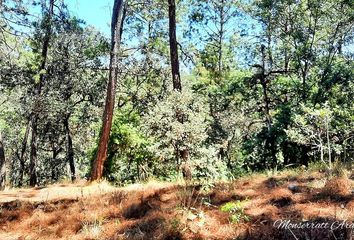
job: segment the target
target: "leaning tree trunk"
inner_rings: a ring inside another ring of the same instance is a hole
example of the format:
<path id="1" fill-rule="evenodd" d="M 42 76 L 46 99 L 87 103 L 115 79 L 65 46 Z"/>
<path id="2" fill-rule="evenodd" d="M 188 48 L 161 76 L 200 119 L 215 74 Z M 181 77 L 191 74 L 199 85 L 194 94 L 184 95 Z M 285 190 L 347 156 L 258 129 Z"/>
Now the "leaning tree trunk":
<path id="1" fill-rule="evenodd" d="M 35 105 L 32 114 L 31 124 L 32 128 L 31 142 L 30 161 L 30 186 L 35 186 L 37 183 L 37 174 L 36 170 L 37 158 L 37 151 L 38 145 L 37 141 L 38 129 L 38 123 L 40 108 L 39 100 L 45 78 L 45 72 L 48 53 L 49 45 L 52 33 L 52 20 L 54 13 L 54 0 L 49 0 L 49 7 L 48 12 L 46 16 L 45 21 L 46 26 L 41 55 L 41 61 L 39 69 L 39 82 L 36 83 L 35 90 Z"/>
<path id="2" fill-rule="evenodd" d="M 20 162 L 19 179 L 19 184 L 17 184 L 21 187 L 23 185 L 23 181 L 25 168 L 25 156 L 27 145 L 28 138 L 30 130 L 31 124 L 29 120 L 27 125 L 24 137 L 22 141 L 21 152 L 19 162 Z"/>
<path id="3" fill-rule="evenodd" d="M 1 131 L 0 133 L 0 190 L 3 190 L 5 188 L 6 180 L 6 162 L 4 146 Z"/>
<path id="4" fill-rule="evenodd" d="M 114 107 L 115 99 L 116 86 L 118 74 L 118 58 L 121 38 L 122 18 L 123 0 L 115 0 L 113 10 L 111 25 L 111 42 L 110 65 L 109 78 L 106 97 L 105 107 L 103 115 L 103 120 L 99 144 L 96 157 L 93 164 L 92 169 L 91 176 L 91 180 L 97 180 L 101 178 L 103 173 L 103 169 L 104 163 L 107 157 L 108 143 L 112 124 Z"/>
<path id="5" fill-rule="evenodd" d="M 175 0 L 168 0 L 169 8 L 169 35 L 170 53 L 171 69 L 173 85 L 173 88 L 175 91 L 182 92 L 181 78 L 180 76 L 179 65 L 178 48 L 178 44 L 176 34 L 176 5 Z M 185 179 L 190 180 L 191 176 L 191 169 L 189 165 L 189 151 L 186 147 L 182 150 L 178 150 L 176 154 L 177 154 L 177 159 L 181 158 L 183 162 L 180 167 L 181 167 L 183 176 Z M 183 124 L 183 114 L 178 108 L 176 111 L 177 120 Z"/>

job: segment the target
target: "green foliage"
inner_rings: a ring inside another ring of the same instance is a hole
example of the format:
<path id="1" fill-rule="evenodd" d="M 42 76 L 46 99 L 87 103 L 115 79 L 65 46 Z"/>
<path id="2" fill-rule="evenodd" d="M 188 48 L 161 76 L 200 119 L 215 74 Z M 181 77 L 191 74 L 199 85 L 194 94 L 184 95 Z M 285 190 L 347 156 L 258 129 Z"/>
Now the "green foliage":
<path id="1" fill-rule="evenodd" d="M 149 151 L 149 147 L 152 143 L 151 139 L 150 139 L 144 135 L 140 128 L 140 124 L 141 120 L 139 114 L 129 105 L 121 109 L 115 114 L 110 137 L 109 146 L 108 158 L 106 162 L 104 174 L 109 180 L 122 183 L 129 183 L 148 179 L 153 173 L 155 163 L 154 162 L 153 154 Z"/>
<path id="2" fill-rule="evenodd" d="M 154 139 L 154 143 L 150 146 L 150 151 L 154 153 L 155 157 L 159 159 L 159 164 L 163 164 L 166 170 L 172 171 L 175 166 L 174 162 L 181 161 L 176 158 L 176 152 L 187 148 L 189 152 L 189 161 L 194 170 L 193 173 L 197 179 L 208 178 L 206 179 L 222 178 L 225 173 L 225 165 L 217 157 L 216 149 L 211 146 L 206 144 L 207 132 L 210 126 L 210 117 L 206 109 L 204 97 L 193 92 L 186 87 L 182 93 L 176 92 L 169 93 L 165 100 L 161 101 L 152 108 L 148 114 L 144 117 L 145 129 L 146 133 Z M 184 118 L 182 123 L 176 117 L 176 111 Z"/>
<path id="3" fill-rule="evenodd" d="M 331 167 L 331 153 L 334 149 L 335 154 L 340 154 L 342 148 L 331 141 L 336 138 L 336 132 L 332 131 L 332 124 L 333 112 L 326 104 L 323 108 L 313 109 L 303 106 L 302 105 L 303 114 L 296 114 L 294 118 L 294 127 L 286 131 L 289 138 L 293 141 L 303 145 L 308 145 L 312 146 L 314 150 L 320 152 L 320 160 L 324 162 L 324 154 L 327 152 L 329 167 Z"/>
<path id="4" fill-rule="evenodd" d="M 168 34 L 168 15 L 166 2 L 158 1 L 146 5 L 134 0 L 127 4 L 119 63 L 119 73 L 115 112 L 104 173 L 106 178 L 117 183 L 130 183 L 154 178 L 172 181 L 179 180 L 182 163 L 179 152 L 188 149 L 193 180 L 208 183 L 216 179 L 232 179 L 255 170 L 263 171 L 310 164 L 321 161 L 325 170 L 334 162 L 350 162 L 354 155 L 354 117 L 353 2 L 332 0 L 268 1 L 256 0 L 235 2 L 230 0 L 177 1 L 177 36 L 182 83 L 182 92 L 171 92 L 170 60 Z M 56 4 L 45 69 L 41 70 L 43 44 L 49 22 L 46 4 L 33 6 L 23 1 L 7 1 L 2 3 L 0 15 L 0 127 L 6 148 L 6 155 L 10 164 L 12 185 L 18 185 L 23 171 L 23 185 L 28 182 L 31 134 L 24 140 L 27 125 L 33 114 L 39 114 L 38 129 L 37 170 L 41 185 L 68 177 L 69 135 L 71 137 L 77 176 L 88 177 L 90 164 L 95 157 L 108 74 L 110 42 L 97 30 L 86 26 L 82 20 L 71 16 L 68 7 L 60 3 Z M 236 214 L 233 221 L 242 221 L 242 217 Z M 40 94 L 35 94 L 40 84 Z M 39 84 L 41 75 L 44 80 Z"/>
<path id="5" fill-rule="evenodd" d="M 250 221 L 250 217 L 245 214 L 244 210 L 244 206 L 245 201 L 240 201 L 239 200 L 232 202 L 228 202 L 221 206 L 220 209 L 221 211 L 226 212 L 230 214 L 230 221 L 231 223 L 235 223 L 237 224 L 246 221 Z"/>

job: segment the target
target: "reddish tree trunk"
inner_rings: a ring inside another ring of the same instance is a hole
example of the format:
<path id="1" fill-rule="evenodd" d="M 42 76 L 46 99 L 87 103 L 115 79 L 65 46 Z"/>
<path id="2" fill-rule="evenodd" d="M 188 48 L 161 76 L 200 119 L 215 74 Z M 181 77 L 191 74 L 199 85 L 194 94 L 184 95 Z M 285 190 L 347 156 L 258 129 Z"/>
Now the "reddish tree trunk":
<path id="1" fill-rule="evenodd" d="M 115 0 L 113 10 L 111 26 L 111 42 L 110 65 L 109 78 L 106 97 L 105 107 L 103 115 L 103 120 L 99 144 L 96 157 L 93 164 L 92 169 L 91 176 L 91 180 L 97 180 L 101 178 L 103 173 L 103 169 L 104 163 L 107 157 L 108 143 L 112 124 L 114 108 L 116 87 L 118 72 L 118 58 L 121 38 L 122 18 L 123 0 Z"/>

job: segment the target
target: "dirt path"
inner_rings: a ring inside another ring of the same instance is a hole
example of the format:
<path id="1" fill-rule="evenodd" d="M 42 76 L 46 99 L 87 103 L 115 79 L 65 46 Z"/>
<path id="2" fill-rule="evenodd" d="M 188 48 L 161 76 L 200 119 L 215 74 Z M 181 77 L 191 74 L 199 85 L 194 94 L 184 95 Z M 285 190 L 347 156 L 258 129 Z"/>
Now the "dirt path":
<path id="1" fill-rule="evenodd" d="M 105 182 L 99 183 L 95 183 L 89 184 L 85 182 L 75 184 L 61 184 L 51 185 L 46 187 L 42 187 L 22 189 L 11 189 L 3 191 L 0 191 L 0 203 L 10 202 L 18 200 L 18 201 L 39 202 L 55 200 L 62 199 L 76 199 L 95 196 L 117 191 L 140 191 L 146 188 L 155 188 L 166 187 L 166 183 L 162 184 L 158 183 L 152 183 L 143 185 L 141 184 L 135 184 L 124 187 L 119 188 L 111 185 Z"/>
<path id="2" fill-rule="evenodd" d="M 116 188 L 109 185 L 105 183 L 97 184 L 90 184 L 82 183 L 80 184 L 68 184 L 52 185 L 45 187 L 41 187 L 22 189 L 13 189 L 7 190 L 0 192 L 0 202 L 9 202 L 17 200 L 22 201 L 38 202 L 45 201 L 68 198 L 70 199 L 84 197 L 88 197 L 93 195 L 102 194 L 114 191 Z"/>

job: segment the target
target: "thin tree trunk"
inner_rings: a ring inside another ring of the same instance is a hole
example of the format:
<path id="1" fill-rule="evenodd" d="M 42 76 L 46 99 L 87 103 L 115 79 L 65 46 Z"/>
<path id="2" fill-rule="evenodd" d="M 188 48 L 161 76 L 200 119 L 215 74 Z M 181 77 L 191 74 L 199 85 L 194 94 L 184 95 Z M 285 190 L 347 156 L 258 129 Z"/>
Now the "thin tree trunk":
<path id="1" fill-rule="evenodd" d="M 284 45 L 284 70 L 287 74 L 289 67 L 289 63 L 288 48 L 287 37 L 286 38 L 285 36 Z M 288 34 L 288 21 L 286 21 L 284 29 L 284 31 L 286 35 L 287 36 Z"/>
<path id="2" fill-rule="evenodd" d="M 301 92 L 302 90 L 301 98 L 304 104 L 306 102 L 307 96 L 307 79 L 308 63 L 306 59 L 305 62 L 303 69 L 302 67 L 301 69 L 302 87 Z M 309 165 L 308 164 L 309 159 L 308 158 L 308 154 L 309 150 L 307 146 L 303 145 L 302 148 L 302 161 L 305 166 Z"/>
<path id="3" fill-rule="evenodd" d="M 223 47 L 224 29 L 224 23 L 225 25 L 224 16 L 224 0 L 221 0 L 221 5 L 219 10 L 220 24 L 218 44 L 219 44 L 218 57 L 218 68 L 219 80 L 221 80 L 222 73 L 223 69 L 223 65 L 222 61 L 223 55 Z"/>
<path id="4" fill-rule="evenodd" d="M 91 175 L 91 180 L 97 180 L 101 178 L 103 173 L 103 167 L 107 157 L 107 151 L 109 138 L 112 124 L 114 107 L 116 86 L 118 74 L 118 58 L 120 46 L 121 39 L 122 17 L 123 4 L 123 0 L 115 0 L 113 10 L 111 26 L 111 43 L 110 64 L 109 79 L 108 83 L 104 114 L 103 115 L 103 122 L 99 144 L 96 157 L 93 164 Z"/>
<path id="5" fill-rule="evenodd" d="M 56 166 L 57 166 L 56 161 L 57 157 L 62 150 L 61 148 L 58 149 L 56 148 L 54 143 L 53 142 L 52 155 L 52 165 L 51 163 L 52 167 L 51 178 L 53 182 L 59 181 L 58 180 L 58 170 Z"/>
<path id="6" fill-rule="evenodd" d="M 319 145 L 320 143 L 320 154 L 321 162 L 325 163 L 324 158 L 324 154 L 322 141 L 320 139 Z"/>
<path id="7" fill-rule="evenodd" d="M 270 101 L 268 95 L 267 85 L 267 81 L 265 73 L 265 46 L 263 45 L 261 46 L 262 60 L 262 71 L 261 75 L 260 80 L 262 86 L 263 94 L 264 108 L 264 112 L 266 116 L 268 131 L 270 131 L 272 122 L 270 114 L 270 109 L 269 104 L 270 106 Z"/>
<path id="8" fill-rule="evenodd" d="M 72 138 L 69 125 L 69 122 L 71 115 L 70 111 L 64 116 L 63 123 L 64 127 L 66 136 L 67 143 L 66 152 L 66 160 L 68 161 L 70 169 L 70 176 L 73 183 L 76 179 L 76 175 L 74 157 L 74 152 L 73 147 Z M 65 49 L 65 54 L 66 60 L 64 66 L 64 72 L 69 72 L 70 65 L 69 67 L 70 50 L 67 46 Z M 67 90 L 64 98 L 64 102 L 68 103 L 73 93 L 72 92 L 72 86 L 69 86 Z"/>
<path id="9" fill-rule="evenodd" d="M 41 56 L 41 61 L 39 71 L 39 81 L 35 87 L 35 105 L 33 110 L 31 122 L 32 128 L 31 144 L 30 159 L 30 186 L 35 186 L 37 183 L 37 175 L 36 171 L 37 157 L 37 147 L 38 149 L 37 142 L 38 124 L 39 110 L 39 97 L 40 97 L 45 78 L 45 72 L 48 53 L 49 45 L 50 40 L 52 32 L 52 20 L 54 12 L 54 0 L 49 0 L 49 7 L 47 15 L 45 20 L 46 24 L 45 36 L 44 36 L 42 49 Z"/>
<path id="10" fill-rule="evenodd" d="M 289 149 L 288 148 L 289 144 L 287 140 L 285 140 L 282 146 L 283 156 L 284 160 L 284 164 L 283 162 L 284 166 L 285 166 L 289 164 L 289 152 L 288 154 Z"/>
<path id="11" fill-rule="evenodd" d="M 171 69 L 173 85 L 173 88 L 175 91 L 182 92 L 182 88 L 179 68 L 178 47 L 176 32 L 176 5 L 175 0 L 168 0 L 169 8 L 169 33 L 170 53 Z M 181 166 L 183 176 L 186 180 L 190 180 L 191 176 L 191 170 L 189 164 L 189 151 L 186 147 L 185 149 L 177 151 L 177 159 L 181 158 L 183 162 Z M 178 121 L 183 124 L 183 113 L 177 108 L 176 113 L 177 122 Z"/>
<path id="12" fill-rule="evenodd" d="M 329 133 L 329 121 L 330 121 L 328 117 L 327 115 L 325 120 L 326 122 L 326 134 L 327 142 L 328 152 L 329 168 L 332 169 L 332 165 L 331 152 L 330 140 Z"/>
<path id="13" fill-rule="evenodd" d="M 180 76 L 179 65 L 178 48 L 178 44 L 176 34 L 176 7 L 175 0 L 168 0 L 169 8 L 169 35 L 170 51 L 171 69 L 172 71 L 173 89 L 178 91 L 181 92 L 182 90 L 181 80 Z"/>
<path id="14" fill-rule="evenodd" d="M 71 175 L 71 180 L 74 182 L 76 179 L 76 174 L 74 158 L 74 152 L 73 147 L 72 138 L 69 125 L 69 120 L 70 116 L 67 116 L 64 120 L 64 125 L 66 133 L 67 141 L 67 159 L 69 163 Z"/>
<path id="15" fill-rule="evenodd" d="M 268 132 L 266 142 L 266 148 L 270 149 L 272 160 L 272 165 L 273 169 L 275 167 L 277 163 L 276 154 L 276 148 L 275 141 L 274 137 L 272 133 L 272 121 L 270 113 L 270 109 L 269 104 L 270 106 L 270 100 L 268 96 L 268 90 L 267 81 L 265 73 L 265 67 L 266 69 L 265 60 L 265 46 L 263 45 L 261 46 L 262 60 L 262 71 L 261 75 L 260 80 L 262 87 L 263 93 L 264 109 L 264 113 L 266 117 L 267 127 Z"/>
<path id="16" fill-rule="evenodd" d="M 272 48 L 272 37 L 270 32 L 271 30 L 270 31 L 270 27 L 269 25 L 269 30 L 268 30 L 269 32 L 267 38 L 267 50 L 268 54 L 269 66 L 269 70 L 270 72 L 273 68 L 273 63 Z"/>
<path id="17" fill-rule="evenodd" d="M 29 169 L 30 181 L 30 186 L 35 186 L 37 183 L 36 162 L 37 164 L 37 126 L 38 118 L 34 116 L 32 118 L 32 127 L 31 142 L 30 161 Z"/>
<path id="18" fill-rule="evenodd" d="M 19 180 L 19 186 L 21 186 L 23 185 L 23 181 L 25 166 L 25 159 L 24 159 L 27 147 L 27 143 L 30 130 L 31 125 L 31 121 L 28 121 L 28 125 L 27 123 L 25 134 L 22 143 L 20 159 L 19 158 L 20 163 Z"/>
<path id="19" fill-rule="evenodd" d="M 5 151 L 4 147 L 3 140 L 1 132 L 0 133 L 0 190 L 4 190 L 6 183 L 6 164 Z"/>

